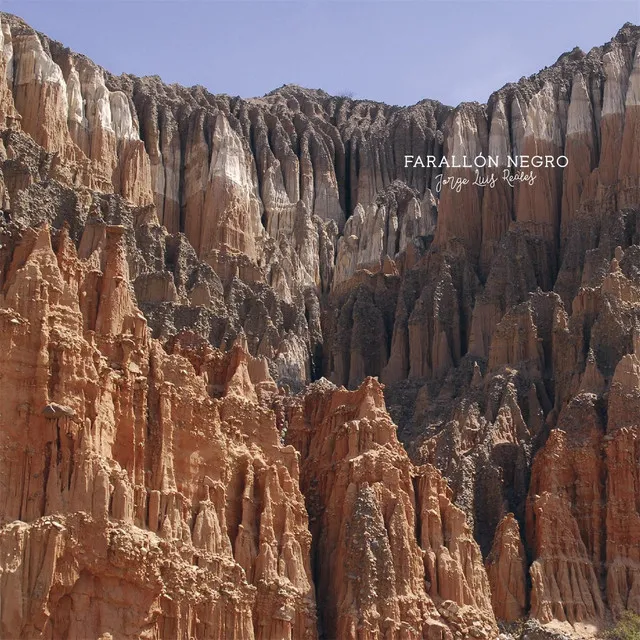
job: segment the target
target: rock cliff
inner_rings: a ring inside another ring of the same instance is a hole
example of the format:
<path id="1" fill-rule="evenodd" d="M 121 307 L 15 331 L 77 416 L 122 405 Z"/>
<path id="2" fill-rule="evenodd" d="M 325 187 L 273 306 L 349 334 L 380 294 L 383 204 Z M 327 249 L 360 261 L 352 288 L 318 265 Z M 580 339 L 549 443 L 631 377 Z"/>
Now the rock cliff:
<path id="1" fill-rule="evenodd" d="M 316 637 L 314 588 L 310 570 L 308 517 L 298 485 L 299 460 L 294 448 L 281 446 L 273 412 L 259 405 L 257 395 L 274 389 L 265 361 L 256 360 L 238 348 L 227 354 L 200 345 L 198 370 L 176 347 L 168 352 L 149 337 L 147 323 L 133 302 L 128 280 L 122 227 L 108 226 L 104 245 L 81 262 L 65 230 L 52 239 L 48 228 L 27 231 L 18 244 L 2 284 L 1 305 L 3 358 L 0 373 L 3 388 L 1 446 L 3 463 L 1 544 L 3 559 L 1 580 L 0 635 L 8 638 L 132 637 L 210 637 L 263 638 Z"/>
<path id="2" fill-rule="evenodd" d="M 394 638 L 496 638 L 499 623 L 532 617 L 525 633 L 544 634 L 548 624 L 585 638 L 629 609 L 640 614 L 640 403 L 640 28 L 627 23 L 608 44 L 585 53 L 575 48 L 543 71 L 497 90 L 485 104 L 443 105 L 431 99 L 403 108 L 286 85 L 260 98 L 242 99 L 164 83 L 157 77 L 114 76 L 8 14 L 1 14 L 0 64 L 0 418 L 0 554 L 0 633 L 1 637 Z M 496 167 L 437 167 L 443 159 L 497 157 Z M 541 166 L 509 166 L 514 156 L 542 156 Z M 435 158 L 435 166 L 413 166 L 404 156 Z"/>
<path id="3" fill-rule="evenodd" d="M 479 638 L 493 638 L 495 626 L 486 574 L 463 512 L 451 503 L 447 487 L 435 469 L 416 471 L 398 441 L 378 383 L 368 379 L 356 393 L 331 386 L 308 392 L 302 400 L 284 398 L 270 376 L 266 359 L 249 356 L 241 343 L 224 353 L 193 333 L 182 333 L 163 347 L 149 336 L 147 321 L 134 304 L 128 273 L 124 226 L 106 225 L 104 243 L 81 261 L 66 229 L 53 234 L 47 226 L 24 231 L 3 274 L 0 302 L 3 401 L 0 406 L 2 467 L 0 548 L 4 559 L 0 579 L 0 634 L 8 638 L 50 637 L 316 638 L 320 610 L 324 637 L 367 638 L 367 626 L 398 637 L 452 639 L 472 627 Z M 312 479 L 339 463 L 346 477 L 320 497 Z M 325 553 L 334 560 L 317 582 L 323 601 L 318 609 L 311 562 Z M 304 502 L 321 503 L 324 516 L 341 510 L 349 529 L 337 532 L 312 508 Z M 278 428 L 285 428 L 304 455 L 282 440 Z M 425 579 L 444 612 L 441 616 L 425 589 Z M 371 561 L 371 575 L 360 575 L 360 561 Z M 349 420 L 350 431 L 327 433 Z M 308 410 L 323 424 L 304 422 Z M 318 453 L 334 450 L 330 459 L 314 457 Z M 336 570 L 344 564 L 353 568 L 345 574 Z M 302 441 L 310 431 L 314 444 Z M 359 470 L 350 470 L 360 457 Z"/>
<path id="4" fill-rule="evenodd" d="M 461 510 L 452 504 L 450 491 L 434 467 L 414 468 L 396 437 L 395 428 L 386 411 L 380 383 L 368 377 L 356 391 L 338 389 L 324 379 L 312 385 L 288 407 L 286 439 L 301 452 L 301 487 L 306 496 L 311 524 L 318 604 L 324 630 L 328 637 L 343 638 L 389 637 L 426 638 L 451 638 L 447 625 L 460 637 L 494 637 L 496 629 L 490 599 L 490 589 L 479 550 Z"/>

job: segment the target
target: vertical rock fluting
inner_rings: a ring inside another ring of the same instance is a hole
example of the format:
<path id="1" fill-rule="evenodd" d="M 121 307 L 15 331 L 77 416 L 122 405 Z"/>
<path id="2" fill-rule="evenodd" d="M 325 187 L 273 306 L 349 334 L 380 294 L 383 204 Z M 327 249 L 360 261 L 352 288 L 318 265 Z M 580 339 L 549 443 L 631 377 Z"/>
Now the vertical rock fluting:
<path id="1" fill-rule="evenodd" d="M 461 510 L 450 502 L 450 492 L 435 467 L 414 468 L 395 436 L 395 427 L 385 409 L 381 384 L 370 377 L 353 393 L 324 381 L 313 384 L 302 398 L 287 409 L 287 438 L 301 453 L 301 486 L 306 496 L 314 539 L 313 553 L 321 624 L 326 637 L 347 638 L 385 637 L 436 638 L 468 637 L 494 637 L 495 629 L 488 582 L 479 550 Z"/>
<path id="2" fill-rule="evenodd" d="M 584 290 L 583 297 L 592 296 L 592 301 L 575 300 L 573 321 L 590 327 L 589 351 L 582 375 L 573 382 L 575 395 L 562 407 L 555 428 L 534 461 L 527 507 L 527 540 L 532 544 L 534 561 L 530 568 L 531 584 L 531 615 L 542 621 L 566 620 L 574 624 L 585 622 L 596 623 L 603 618 L 606 604 L 616 616 L 627 608 L 637 612 L 637 574 L 634 570 L 638 536 L 637 485 L 638 442 L 637 433 L 637 390 L 640 377 L 637 352 L 637 302 L 640 298 L 640 290 L 624 273 L 629 273 L 622 249 L 615 250 L 625 267 L 622 271 L 616 258 L 611 261 L 610 270 L 598 287 Z M 620 348 L 634 351 L 615 362 L 608 359 Z M 623 324 L 619 333 L 611 330 L 615 323 Z M 599 369 L 613 376 L 607 381 Z M 580 342 L 580 332 L 574 329 L 575 339 Z M 556 358 L 562 357 L 561 347 Z"/>
<path id="3" fill-rule="evenodd" d="M 65 232 L 57 234 L 53 250 L 49 230 L 26 231 L 2 280 L 0 307 L 2 361 L 0 379 L 4 391 L 0 408 L 2 468 L 0 547 L 2 551 L 0 635 L 11 638 L 101 636 L 136 637 L 149 632 L 159 637 L 316 638 L 314 589 L 310 569 L 310 537 L 303 499 L 298 487 L 298 457 L 293 448 L 280 445 L 274 413 L 259 405 L 255 390 L 273 387 L 265 364 L 237 350 L 228 357 L 207 347 L 197 372 L 187 357 L 166 352 L 148 336 L 146 322 L 132 301 L 121 228 L 107 228 L 106 244 L 81 262 Z"/>
<path id="4" fill-rule="evenodd" d="M 452 240 L 461 241 L 467 249 L 472 259 L 477 259 L 481 253 L 482 235 L 482 188 L 478 185 L 480 177 L 484 175 L 483 168 L 457 168 L 453 166 L 443 170 L 435 242 L 443 245 Z M 451 130 L 445 138 L 444 154 L 452 165 L 473 164 L 475 159 L 487 155 L 488 137 L 486 110 L 484 106 L 474 105 L 461 105 L 453 116 L 450 124 Z M 466 181 L 463 187 L 457 186 L 458 181 Z"/>
<path id="5" fill-rule="evenodd" d="M 637 332 L 634 341 L 634 353 L 624 356 L 616 366 L 609 395 L 607 433 L 604 437 L 605 443 L 604 464 L 608 472 L 606 488 L 606 544 L 605 551 L 607 600 L 614 614 L 619 615 L 627 608 L 640 614 L 640 573 L 638 569 L 638 539 L 640 535 L 640 512 L 638 499 L 640 446 L 640 437 L 637 416 L 640 409 L 640 346 Z"/>
<path id="6" fill-rule="evenodd" d="M 496 529 L 494 541 L 491 552 L 487 558 L 486 563 L 488 576 L 491 586 L 493 609 L 497 618 L 510 622 L 519 619 L 524 615 L 527 606 L 526 593 L 526 562 L 525 551 L 521 538 L 518 522 L 510 512 L 505 516 Z"/>
<path id="7" fill-rule="evenodd" d="M 30 637 L 114 636 L 284 638 L 316 636 L 316 612 L 326 637 L 494 637 L 496 616 L 509 621 L 528 614 L 544 622 L 571 624 L 583 635 L 628 609 L 640 612 L 637 403 L 640 251 L 638 124 L 640 47 L 638 26 L 625 25 L 612 41 L 585 54 L 576 48 L 540 73 L 494 92 L 487 105 L 465 104 L 453 109 L 428 99 L 406 109 L 289 86 L 250 101 L 164 84 L 156 77 L 115 76 L 3 13 L 0 64 L 0 232 L 2 483 L 0 635 Z M 481 153 L 500 157 L 494 168 L 439 167 L 442 157 L 472 160 Z M 297 391 L 323 374 L 354 392 L 317 385 L 301 397 L 287 398 L 284 384 Z M 379 385 L 366 377 L 378 376 L 413 465 L 399 445 Z M 542 155 L 542 165 L 512 167 L 508 156 Z M 404 155 L 435 157 L 435 166 L 410 166 Z M 283 426 L 304 463 L 298 480 L 298 453 L 278 441 Z M 459 191 L 448 186 L 454 179 L 468 180 Z M 567 156 L 565 169 L 546 160 Z M 117 613 L 126 602 L 132 609 L 127 619 Z"/>
<path id="8" fill-rule="evenodd" d="M 532 188 L 499 180 L 495 188 L 474 184 L 458 191 L 445 186 L 440 190 L 438 244 L 461 239 L 474 260 L 479 259 L 486 275 L 493 249 L 508 230 L 511 220 L 519 221 L 535 235 L 551 241 L 593 200 L 616 205 L 609 195 L 620 193 L 618 205 L 632 204 L 636 199 L 637 166 L 635 146 L 638 61 L 636 32 L 629 25 L 612 42 L 585 55 L 577 49 L 561 57 L 555 65 L 521 83 L 506 86 L 491 97 L 488 108 L 469 104 L 453 110 L 428 100 L 404 110 L 375 103 L 340 98 L 289 86 L 261 98 L 247 101 L 164 85 L 155 78 L 115 77 L 35 32 L 14 16 L 4 16 L 4 64 L 12 60 L 2 91 L 11 91 L 24 129 L 47 150 L 62 153 L 78 172 L 76 179 L 94 181 L 97 187 L 114 190 L 136 203 L 155 202 L 160 221 L 172 232 L 184 230 L 199 254 L 228 247 L 259 261 L 260 214 L 265 213 L 268 233 L 277 238 L 281 218 L 300 202 L 311 216 L 336 223 L 339 232 L 359 204 L 365 221 L 357 236 L 361 245 L 356 265 L 374 264 L 404 248 L 396 240 L 400 218 L 372 207 L 381 194 L 397 179 L 417 191 L 419 232 L 429 230 L 430 208 L 422 201 L 439 182 L 436 177 L 476 179 L 475 169 L 442 168 L 438 161 L 444 156 L 459 163 L 487 153 L 498 158 L 495 167 L 479 167 L 478 179 L 491 173 L 517 173 L 505 163 L 507 155 L 542 155 L 543 167 L 522 165 L 522 174 L 538 168 Z M 435 156 L 437 165 L 417 168 L 405 166 L 404 155 L 421 156 Z M 548 166 L 546 158 L 562 154 L 570 159 L 566 170 Z"/>
<path id="9" fill-rule="evenodd" d="M 567 124 L 565 150 L 569 163 L 563 174 L 562 225 L 562 240 L 566 239 L 570 225 L 578 216 L 581 197 L 586 183 L 596 163 L 597 153 L 597 129 L 589 89 L 582 73 L 577 73 L 572 80 L 572 86 L 569 106 L 567 116 Z"/>
<path id="10" fill-rule="evenodd" d="M 415 458 L 436 464 L 450 481 L 458 502 L 473 519 L 474 532 L 484 551 L 497 617 L 512 621 L 527 613 L 545 623 L 563 621 L 589 637 L 606 618 L 608 607 L 616 616 L 626 609 L 637 610 L 634 564 L 637 544 L 637 486 L 635 477 L 638 462 L 637 405 L 637 302 L 640 298 L 637 280 L 639 257 L 635 244 L 623 249 L 617 242 L 636 226 L 637 213 L 631 211 L 606 218 L 591 217 L 586 235 L 598 227 L 600 236 L 593 236 L 582 276 L 582 283 L 567 313 L 559 295 L 540 291 L 530 294 L 528 301 L 510 307 L 492 332 L 488 358 L 464 363 L 439 386 L 421 383 L 405 432 L 426 425 L 426 432 L 409 440 Z M 528 468 L 534 458 L 530 481 Z M 393 403 L 399 387 L 390 396 Z"/>
<path id="11" fill-rule="evenodd" d="M 467 251 L 464 260 L 489 282 L 502 243 L 515 231 L 537 245 L 536 284 L 551 289 L 558 268 L 560 239 L 565 240 L 572 222 L 596 205 L 611 208 L 636 203 L 635 117 L 637 86 L 637 32 L 626 25 L 611 43 L 586 54 L 574 49 L 538 75 L 505 87 L 491 97 L 488 106 L 465 104 L 454 110 L 427 100 L 407 110 L 331 96 L 297 87 L 285 87 L 259 99 L 245 101 L 162 84 L 157 78 L 114 77 L 34 31 L 16 18 L 4 16 L 4 62 L 12 60 L 2 91 L 12 94 L 24 130 L 46 149 L 66 158 L 55 174 L 93 187 L 116 192 L 138 205 L 154 201 L 159 221 L 172 233 L 184 231 L 198 254 L 220 272 L 237 273 L 244 280 L 263 280 L 285 299 L 306 300 L 308 287 L 342 290 L 358 269 L 382 270 L 386 260 L 416 251 L 412 241 L 435 233 L 434 249 L 446 250 L 458 242 Z M 413 375 L 439 377 L 456 365 L 468 344 L 476 355 L 486 355 L 491 334 L 505 307 L 486 300 L 484 294 L 470 331 L 467 320 L 429 336 L 429 349 L 439 354 L 433 359 L 417 352 Z M 438 163 L 443 156 L 460 163 L 486 153 L 497 158 L 496 166 L 473 169 L 443 168 Z M 405 167 L 404 155 L 436 157 L 436 166 Z M 542 165 L 509 166 L 506 156 L 543 157 Z M 383 358 L 377 368 L 348 381 L 353 387 L 369 373 L 380 375 L 387 364 Z M 305 344 L 287 345 L 286 350 L 315 349 L 319 341 L 312 339 Z M 563 153 L 568 159 L 566 170 L 547 163 Z M 445 184 L 452 179 L 470 180 L 463 189 L 453 189 Z M 482 183 L 492 172 L 499 178 L 493 187 Z M 389 377 L 406 376 L 404 363 Z M 407 328 L 400 327 L 398 339 L 407 341 Z M 397 309 L 402 325 L 407 303 Z M 530 183 L 515 178 L 535 174 Z"/>
<path id="12" fill-rule="evenodd" d="M 107 90 L 103 70 L 85 58 L 75 55 L 42 37 L 19 20 L 5 16 L 4 40 L 10 42 L 11 49 L 4 48 L 5 62 L 9 55 L 13 73 L 3 79 L 12 92 L 16 112 L 20 115 L 21 128 L 48 152 L 57 154 L 67 163 L 62 172 L 74 184 L 82 184 L 105 191 L 115 191 L 135 204 L 145 205 L 151 202 L 151 183 L 149 159 L 139 135 L 138 117 L 132 104 L 124 92 Z"/>
<path id="13" fill-rule="evenodd" d="M 530 570 L 532 583 L 531 600 L 532 615 L 545 623 L 553 619 L 575 623 L 600 618 L 604 612 L 599 583 L 603 522 L 602 510 L 604 482 L 604 471 L 599 452 L 603 432 L 590 396 L 578 396 L 565 410 L 560 417 L 559 426 L 551 435 L 542 452 L 537 456 L 533 466 L 528 509 L 528 538 L 533 545 L 535 559 Z M 581 433 L 578 443 L 573 437 L 579 424 Z"/>
<path id="14" fill-rule="evenodd" d="M 505 180 L 501 180 L 495 184 L 494 189 L 487 189 L 482 200 L 482 239 L 480 263 L 483 274 L 487 274 L 490 268 L 494 253 L 503 237 L 509 228 L 513 216 L 514 208 L 513 204 L 514 198 L 513 189 Z M 507 158 L 512 156 L 513 146 L 509 133 L 510 124 L 504 99 L 498 97 L 493 105 L 489 128 L 488 155 L 497 158 L 496 164 L 499 171 L 504 172 L 508 162 Z"/>
<path id="15" fill-rule="evenodd" d="M 635 154 L 628 141 L 634 137 L 637 49 L 637 31 L 627 25 L 610 44 L 585 54 L 577 49 L 561 57 L 554 66 L 520 83 L 508 85 L 490 97 L 488 106 L 464 105 L 449 113 L 442 126 L 443 153 L 452 166 L 436 169 L 442 174 L 434 241 L 427 253 L 465 249 L 464 262 L 473 265 L 482 286 L 475 288 L 466 320 L 448 330 L 447 345 L 444 338 L 422 335 L 431 355 L 417 354 L 413 364 L 407 350 L 412 343 L 404 326 L 414 302 L 399 299 L 393 334 L 397 336 L 397 348 L 392 348 L 393 368 L 379 371 L 388 382 L 405 378 L 412 367 L 416 375 L 439 379 L 459 363 L 456 342 L 476 356 L 487 357 L 494 329 L 510 305 L 521 302 L 538 286 L 546 290 L 553 289 L 567 239 L 590 213 L 637 205 Z M 339 243 L 337 281 L 342 298 L 348 283 L 348 273 L 382 263 L 385 255 L 415 270 L 415 246 L 406 247 L 401 257 L 390 252 L 385 216 L 377 207 L 367 209 L 357 206 Z M 498 157 L 495 167 L 475 166 L 475 158 L 486 156 Z M 469 294 L 457 287 L 448 297 L 462 299 Z M 429 301 L 434 294 L 423 282 L 421 294 Z M 427 333 L 425 316 L 416 323 L 419 331 Z M 490 188 L 485 181 L 493 172 L 497 183 Z M 566 156 L 566 169 L 558 166 L 558 157 Z M 517 167 L 507 161 L 507 155 L 520 163 Z M 426 170 L 415 166 L 413 174 Z"/>

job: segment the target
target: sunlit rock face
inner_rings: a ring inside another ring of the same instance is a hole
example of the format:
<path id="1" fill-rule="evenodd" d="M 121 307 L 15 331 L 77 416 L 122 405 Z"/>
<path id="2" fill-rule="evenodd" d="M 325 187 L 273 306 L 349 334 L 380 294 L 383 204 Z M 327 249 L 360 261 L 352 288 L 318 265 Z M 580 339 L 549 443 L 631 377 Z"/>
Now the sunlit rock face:
<path id="1" fill-rule="evenodd" d="M 496 529 L 492 550 L 487 559 L 487 571 L 491 587 L 493 608 L 496 615 L 499 619 L 510 622 L 520 619 L 526 610 L 526 564 L 525 551 L 521 538 L 518 523 L 511 512 L 505 516 Z"/>
<path id="2" fill-rule="evenodd" d="M 479 637 L 495 637 L 496 629 L 491 605 L 489 584 L 480 553 L 461 510 L 451 503 L 449 490 L 437 470 L 430 466 L 415 468 L 397 440 L 395 428 L 385 408 L 381 384 L 368 377 L 356 391 L 347 391 L 323 380 L 313 384 L 302 397 L 293 401 L 287 410 L 287 440 L 302 453 L 302 487 L 310 507 L 317 580 L 317 596 L 324 630 L 328 637 L 363 638 L 382 633 L 382 626 L 396 638 L 402 633 L 412 638 L 449 638 L 472 625 Z M 335 564 L 327 564 L 323 558 L 332 558 Z M 456 615 L 450 616 L 450 606 L 455 607 Z"/>
<path id="3" fill-rule="evenodd" d="M 258 404 L 258 396 L 276 389 L 265 364 L 238 348 L 226 355 L 200 343 L 199 357 L 182 355 L 190 346 L 167 351 L 149 337 L 146 321 L 132 300 L 121 227 L 108 227 L 105 245 L 82 262 L 65 232 L 56 235 L 54 249 L 48 228 L 26 232 L 4 279 L 1 303 L 3 363 L 0 375 L 3 383 L 2 426 L 3 475 L 1 539 L 3 562 L 0 626 L 3 637 L 71 637 L 108 634 L 134 638 L 150 630 L 159 635 L 248 638 L 316 637 L 314 590 L 310 569 L 308 518 L 298 484 L 298 457 L 292 447 L 281 446 L 273 412 Z M 34 574 L 25 569 L 35 557 L 39 568 Z M 128 617 L 121 614 L 126 602 L 132 604 Z"/>
<path id="4" fill-rule="evenodd" d="M 105 84 L 105 72 L 87 59 L 72 54 L 38 35 L 22 23 L 9 19 L 4 30 L 4 48 L 5 64 L 12 65 L 11 76 L 6 78 L 13 95 L 15 110 L 19 115 L 22 129 L 47 151 L 56 154 L 68 163 L 67 177 L 75 183 L 106 191 L 115 191 L 134 204 L 143 205 L 151 202 L 151 178 L 149 168 L 149 158 L 140 139 L 137 114 L 128 97 L 122 91 L 110 91 Z"/>
<path id="5" fill-rule="evenodd" d="M 2 13 L 0 59 L 0 442 L 0 551 L 0 636 L 30 638 L 116 637 L 245 638 L 496 638 L 499 622 L 529 617 L 587 638 L 628 609 L 639 613 L 638 412 L 640 305 L 640 46 L 639 28 L 626 24 L 610 42 L 587 53 L 574 49 L 542 72 L 496 91 L 486 103 L 451 107 L 429 100 L 404 108 L 287 85 L 259 98 L 241 99 L 109 72 Z M 460 166 L 464 159 L 494 157 L 493 165 Z"/>

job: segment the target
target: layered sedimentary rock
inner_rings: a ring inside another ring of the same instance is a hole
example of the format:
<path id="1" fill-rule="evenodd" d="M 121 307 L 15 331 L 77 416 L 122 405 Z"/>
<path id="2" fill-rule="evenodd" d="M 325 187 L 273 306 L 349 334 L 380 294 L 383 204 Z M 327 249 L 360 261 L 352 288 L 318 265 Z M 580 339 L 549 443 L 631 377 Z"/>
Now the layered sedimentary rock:
<path id="1" fill-rule="evenodd" d="M 279 394 L 264 360 L 252 358 L 239 346 L 224 354 L 193 334 L 184 334 L 164 349 L 148 335 L 146 322 L 131 300 L 123 227 L 107 226 L 105 244 L 80 261 L 66 231 L 57 234 L 53 246 L 49 228 L 25 231 L 2 278 L 3 365 L 0 375 L 6 394 L 2 405 L 3 509 L 2 634 L 11 637 L 72 637 L 85 633 L 138 637 L 143 633 L 182 637 L 299 638 L 316 636 L 314 587 L 311 577 L 311 535 L 298 483 L 300 463 L 306 478 L 301 483 L 311 503 L 316 495 L 307 478 L 324 473 L 318 455 L 329 446 L 344 467 L 346 486 L 327 487 L 337 507 L 355 510 L 343 516 L 350 529 L 335 536 L 327 519 L 317 541 L 319 557 L 332 554 L 335 569 L 344 563 L 334 554 L 342 550 L 354 571 L 332 574 L 332 586 L 339 593 L 350 593 L 355 579 L 363 590 L 351 603 L 359 615 L 331 618 L 332 603 L 321 578 L 323 629 L 327 637 L 362 637 L 361 622 L 378 627 L 377 606 L 386 606 L 383 628 L 414 637 L 452 638 L 472 627 L 475 637 L 493 637 L 494 625 L 487 582 L 478 547 L 436 469 L 415 470 L 396 439 L 379 384 L 371 380 L 357 392 L 321 388 L 290 410 L 290 437 L 304 453 L 302 461 L 293 447 L 281 445 L 274 412 L 266 407 Z M 384 542 L 370 526 L 372 517 L 391 538 L 368 577 L 360 574 L 356 540 L 364 540 L 363 559 Z M 350 418 L 349 430 L 331 435 L 325 429 L 336 429 L 334 414 Z M 311 405 L 320 424 L 306 425 L 303 412 Z M 119 606 L 134 601 L 126 617 L 119 616 Z M 340 455 L 349 440 L 358 449 Z M 296 439 L 307 436 L 310 428 L 313 442 Z M 407 569 L 406 550 L 413 554 Z M 357 458 L 362 470 L 351 469 Z"/>
<path id="2" fill-rule="evenodd" d="M 452 481 L 460 502 L 474 517 L 475 534 L 488 555 L 487 564 L 497 616 L 507 620 L 521 616 L 527 606 L 526 571 L 531 579 L 530 615 L 543 622 L 567 621 L 588 635 L 605 616 L 606 605 L 618 613 L 627 608 L 637 611 L 632 540 L 637 540 L 637 509 L 629 501 L 637 498 L 634 479 L 638 462 L 635 397 L 639 380 L 636 367 L 638 307 L 638 248 L 613 247 L 623 229 L 635 228 L 637 215 L 631 212 L 605 220 L 590 220 L 603 232 L 591 254 L 593 258 L 614 254 L 603 270 L 583 271 L 583 285 L 574 298 L 570 317 L 557 294 L 539 292 L 507 312 L 494 331 L 485 371 L 476 363 L 467 366 L 465 379 L 447 378 L 442 386 L 425 385 L 416 396 L 414 417 L 408 423 L 434 425 L 418 439 L 417 457 L 438 464 Z M 533 462 L 530 481 L 528 469 L 532 455 L 544 443 Z M 624 502 L 626 513 L 609 511 Z M 525 542 L 533 561 L 527 568 Z"/>
<path id="3" fill-rule="evenodd" d="M 601 443 L 602 432 L 591 396 L 579 396 L 568 406 L 541 453 L 537 456 L 533 467 L 528 510 L 528 537 L 534 545 L 535 559 L 530 569 L 532 583 L 531 602 L 533 616 L 545 623 L 553 619 L 575 622 L 602 617 L 604 607 L 597 578 L 601 569 L 600 565 L 603 527 L 603 514 L 600 508 L 604 486 L 604 471 L 598 455 Z M 573 443 L 571 437 L 576 430 L 570 420 L 581 426 L 580 443 Z"/>
<path id="4" fill-rule="evenodd" d="M 151 178 L 149 168 L 149 158 L 140 139 L 137 115 L 128 97 L 120 91 L 109 91 L 105 84 L 104 71 L 85 58 L 64 52 L 54 61 L 48 43 L 19 21 L 12 20 L 5 32 L 5 57 L 11 51 L 12 76 L 5 75 L 6 81 L 13 93 L 15 108 L 20 115 L 22 129 L 47 151 L 58 154 L 69 164 L 69 178 L 77 183 L 108 191 L 115 191 L 136 204 L 151 203 Z"/>
<path id="5" fill-rule="evenodd" d="M 66 153 L 67 165 L 76 167 L 75 182 L 86 174 L 89 186 L 117 192 L 135 204 L 154 202 L 158 220 L 172 233 L 183 231 L 199 256 L 227 278 L 236 273 L 245 282 L 265 282 L 283 299 L 306 305 L 316 290 L 343 289 L 358 269 L 381 270 L 389 259 L 411 267 L 416 261 L 414 243 L 435 233 L 434 249 L 450 250 L 452 241 L 465 249 L 464 261 L 476 270 L 482 282 L 495 280 L 495 256 L 512 231 L 524 236 L 524 243 L 538 245 L 534 258 L 537 285 L 550 289 L 559 265 L 560 236 L 566 241 L 569 224 L 597 203 L 606 208 L 635 203 L 635 105 L 637 89 L 637 33 L 629 25 L 609 44 L 585 54 L 576 49 L 536 76 L 505 87 L 491 97 L 487 105 L 462 105 L 454 110 L 428 100 L 405 110 L 286 86 L 260 99 L 246 101 L 163 85 L 157 78 L 112 77 L 85 59 L 35 33 L 13 17 L 5 17 L 6 58 L 13 55 L 11 69 L 31 69 L 18 84 L 14 72 L 5 79 L 23 126 L 46 151 Z M 439 376 L 458 362 L 457 351 L 469 348 L 484 356 L 497 319 L 507 310 L 483 303 L 469 329 L 467 317 L 447 340 L 434 336 L 442 361 L 416 367 L 417 375 Z M 481 153 L 496 158 L 495 166 L 478 169 L 479 182 L 457 190 L 445 185 L 450 180 L 475 178 L 475 169 L 405 167 L 404 155 L 471 159 Z M 285 351 L 302 349 L 308 357 L 322 347 L 324 373 L 332 374 L 323 337 L 309 335 L 300 345 L 286 345 Z M 543 167 L 511 167 L 506 157 L 544 157 Z M 563 154 L 569 159 L 566 169 L 545 164 Z M 298 365 L 300 382 L 308 381 L 313 368 Z M 530 183 L 517 180 L 522 174 L 536 176 Z M 484 182 L 493 173 L 497 179 L 491 187 Z M 609 158 L 622 148 L 621 161 Z M 381 361 L 375 374 L 381 374 L 387 362 Z M 406 304 L 397 309 L 401 323 Z M 41 108 L 46 118 L 30 112 Z"/>
<path id="6" fill-rule="evenodd" d="M 606 583 L 606 593 L 609 604 L 614 613 L 619 614 L 626 609 L 640 610 L 639 590 L 640 586 L 640 576 L 637 568 L 638 556 L 637 540 L 640 533 L 640 516 L 636 491 L 638 480 L 639 437 L 637 420 L 638 402 L 638 382 L 640 347 L 639 334 L 634 335 L 634 352 L 623 357 L 618 363 L 612 380 L 608 406 L 608 418 L 604 462 L 609 474 L 606 490 L 606 537 L 605 557 L 607 566 Z"/>
<path id="7" fill-rule="evenodd" d="M 70 638 L 88 628 L 91 635 L 211 637 L 494 637 L 496 621 L 529 616 L 587 634 L 629 609 L 640 613 L 638 565 L 638 339 L 640 292 L 639 28 L 628 24 L 608 43 L 587 53 L 575 49 L 538 74 L 497 90 L 486 103 L 450 107 L 428 99 L 405 109 L 288 86 L 248 100 L 163 84 L 158 77 L 115 76 L 3 13 L 0 64 L 0 276 L 3 315 L 2 500 L 2 634 Z M 495 166 L 444 166 L 453 157 L 495 156 Z M 541 166 L 513 165 L 509 157 L 542 156 Z M 436 159 L 424 167 L 405 162 L 404 156 Z M 124 602 L 135 602 L 130 618 L 115 614 Z M 353 391 L 323 383 L 303 388 L 322 376 Z M 283 435 L 300 451 L 279 444 Z"/>

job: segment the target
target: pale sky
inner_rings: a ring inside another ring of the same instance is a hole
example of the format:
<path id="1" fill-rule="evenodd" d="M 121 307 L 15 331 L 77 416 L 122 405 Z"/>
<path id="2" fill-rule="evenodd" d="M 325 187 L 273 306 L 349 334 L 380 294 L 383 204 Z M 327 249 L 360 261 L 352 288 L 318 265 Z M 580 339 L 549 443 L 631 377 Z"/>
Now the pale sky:
<path id="1" fill-rule="evenodd" d="M 562 53 L 579 45 L 584 51 L 608 41 L 627 20 L 640 25 L 640 0 L 469 1 L 433 0 L 372 0 L 352 3 L 343 0 L 303 1 L 134 0 L 16 1 L 0 0 L 0 9 L 21 16 L 36 29 L 86 55 L 111 72 L 161 76 L 164 81 L 188 85 L 200 84 L 213 92 L 248 97 L 259 96 L 287 83 L 406 106 L 428 97 L 453 105 L 466 100 L 486 101 L 493 90 L 552 64 Z"/>

